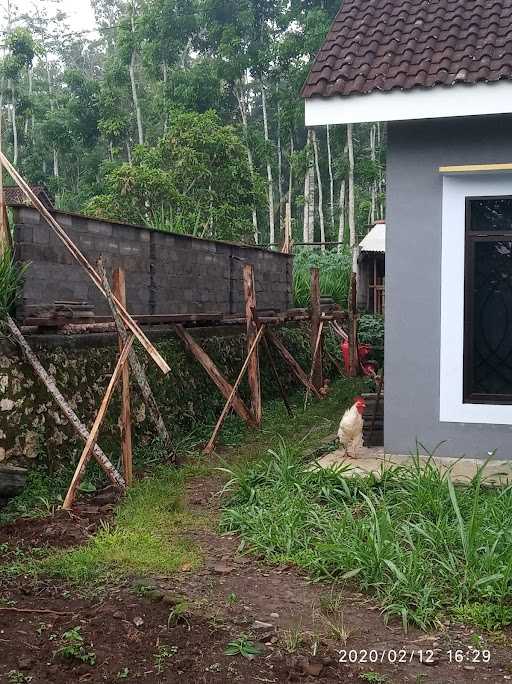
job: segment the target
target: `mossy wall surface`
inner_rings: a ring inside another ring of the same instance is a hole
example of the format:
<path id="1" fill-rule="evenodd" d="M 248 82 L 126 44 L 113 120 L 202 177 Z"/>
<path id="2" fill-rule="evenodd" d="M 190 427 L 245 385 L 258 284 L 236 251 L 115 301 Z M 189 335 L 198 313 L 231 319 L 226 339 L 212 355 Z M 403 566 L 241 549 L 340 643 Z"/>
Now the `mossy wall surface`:
<path id="1" fill-rule="evenodd" d="M 40 459 L 54 464 L 60 460 L 75 459 L 82 446 L 41 383 L 15 346 L 4 340 L 0 345 L 0 461 L 24 462 Z M 167 425 L 175 441 L 181 440 L 193 431 L 204 429 L 215 422 L 225 401 L 205 372 L 171 331 L 160 331 L 153 340 L 171 368 L 171 373 L 164 377 L 144 352 L 139 354 L 147 369 L 149 380 Z M 56 379 L 59 388 L 83 422 L 90 426 L 114 367 L 117 353 L 117 343 L 114 335 L 98 336 L 89 335 L 58 338 L 27 338 L 44 366 Z M 245 357 L 246 341 L 241 326 L 230 328 L 194 330 L 193 334 L 229 380 L 234 383 Z M 304 369 L 308 372 L 311 360 L 308 329 L 296 326 L 279 329 L 279 334 Z M 148 443 L 155 435 L 137 388 L 133 385 L 132 408 L 136 444 Z M 119 395 L 117 392 L 105 421 L 99 442 L 106 452 L 117 456 L 119 439 L 117 423 L 119 414 Z M 279 393 L 263 344 L 260 355 L 264 400 L 278 397 Z M 274 351 L 274 356 L 287 392 L 298 387 L 293 377 Z M 247 387 L 243 385 L 240 393 L 247 399 Z"/>

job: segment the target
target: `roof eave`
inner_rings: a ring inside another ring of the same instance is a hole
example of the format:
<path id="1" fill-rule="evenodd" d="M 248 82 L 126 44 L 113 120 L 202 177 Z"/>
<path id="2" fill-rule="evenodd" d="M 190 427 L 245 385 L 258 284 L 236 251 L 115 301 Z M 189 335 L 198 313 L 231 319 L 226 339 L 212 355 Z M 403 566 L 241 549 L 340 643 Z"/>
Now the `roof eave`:
<path id="1" fill-rule="evenodd" d="M 383 121 L 394 121 L 428 119 L 512 113 L 512 80 L 501 80 L 496 82 L 483 82 L 475 84 L 458 84 L 450 86 L 437 86 L 430 88 L 416 88 L 409 90 L 393 90 L 385 92 L 375 91 L 369 94 L 309 98 L 305 100 L 305 122 L 308 127 L 314 126 Z"/>

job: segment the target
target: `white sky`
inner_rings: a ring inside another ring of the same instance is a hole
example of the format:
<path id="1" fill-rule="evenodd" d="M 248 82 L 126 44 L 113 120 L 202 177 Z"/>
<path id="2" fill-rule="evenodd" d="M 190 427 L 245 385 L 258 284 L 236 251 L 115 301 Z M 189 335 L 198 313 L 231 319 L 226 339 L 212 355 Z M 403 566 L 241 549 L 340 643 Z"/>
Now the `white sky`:
<path id="1" fill-rule="evenodd" d="M 94 14 L 89 0 L 63 0 L 61 4 L 62 9 L 67 13 L 70 27 L 73 30 L 81 31 L 94 28 L 95 24 Z M 19 12 L 28 12 L 39 5 L 44 5 L 51 7 L 53 4 L 51 0 L 11 0 L 11 5 L 16 6 Z M 1 14 L 3 15 L 7 9 L 8 0 L 0 0 Z"/>

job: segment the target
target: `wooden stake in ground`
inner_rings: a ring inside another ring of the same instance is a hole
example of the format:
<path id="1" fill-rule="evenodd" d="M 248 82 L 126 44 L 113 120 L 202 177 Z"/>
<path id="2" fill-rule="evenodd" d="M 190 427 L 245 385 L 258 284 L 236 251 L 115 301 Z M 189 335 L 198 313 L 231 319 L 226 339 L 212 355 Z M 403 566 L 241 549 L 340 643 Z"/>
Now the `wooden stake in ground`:
<path id="1" fill-rule="evenodd" d="M 3 169 L 0 163 L 0 254 L 3 254 L 7 250 L 12 250 L 12 240 L 8 222 L 7 211 L 5 204 L 4 188 L 3 181 Z M 0 110 L 0 154 L 2 150 L 2 113 Z"/>
<path id="2" fill-rule="evenodd" d="M 92 450 L 96 441 L 107 410 L 127 360 L 135 336 L 131 335 L 124 347 L 119 357 L 113 374 L 101 403 L 99 410 L 80 458 L 62 507 L 66 510 L 70 510 L 74 501 L 76 490 L 82 478 L 91 455 Z"/>
<path id="3" fill-rule="evenodd" d="M 208 443 L 202 453 L 209 454 L 213 451 L 218 434 L 227 415 L 232 405 L 233 399 L 237 392 L 241 382 L 250 363 L 251 359 L 256 352 L 260 340 L 265 330 L 265 326 L 262 324 L 258 331 L 241 370 L 223 410 L 215 427 L 211 437 Z"/>
<path id="4" fill-rule="evenodd" d="M 356 273 L 352 273 L 351 282 L 349 317 L 349 375 L 353 377 L 357 376 L 359 371 L 358 336 L 357 302 L 357 277 Z"/>
<path id="5" fill-rule="evenodd" d="M 209 356 L 186 330 L 182 325 L 176 325 L 175 328 L 177 334 L 190 352 L 199 362 L 223 395 L 225 399 L 229 398 L 233 390 L 232 386 L 224 377 Z M 237 414 L 251 427 L 257 427 L 256 419 L 239 395 L 235 394 L 233 397 L 232 405 Z"/>
<path id="6" fill-rule="evenodd" d="M 122 393 L 120 423 L 120 428 L 122 449 L 124 478 L 127 486 L 131 486 L 133 482 L 133 463 L 132 440 L 131 404 L 130 393 L 130 379 L 129 364 L 125 364 L 122 371 Z M 126 294 L 125 275 L 124 270 L 120 268 L 115 268 L 113 275 L 113 293 L 126 309 Z M 119 351 L 121 354 L 125 343 L 123 336 L 118 334 L 118 341 Z"/>
<path id="7" fill-rule="evenodd" d="M 170 436 L 164 422 L 150 386 L 144 369 L 135 350 L 132 348 L 129 356 L 129 360 L 133 375 L 139 386 L 145 404 L 148 409 L 149 415 L 155 426 L 159 438 L 171 455 L 172 453 L 172 445 Z M 108 279 L 101 258 L 97 262 L 98 272 L 101 277 L 107 300 L 109 304 L 116 326 L 119 337 L 126 343 L 128 336 L 122 320 L 116 308 Z"/>
<path id="8" fill-rule="evenodd" d="M 244 295 L 245 301 L 245 309 L 247 324 L 247 346 L 248 352 L 252 348 L 258 332 L 258 327 L 255 319 L 256 305 L 256 297 L 254 279 L 254 269 L 252 264 L 244 264 L 243 269 Z M 260 374 L 259 353 L 256 346 L 254 353 L 250 358 L 248 372 L 248 380 L 251 393 L 251 407 L 257 423 L 261 425 L 262 414 L 261 379 Z"/>
<path id="9" fill-rule="evenodd" d="M 311 286 L 310 290 L 311 300 L 310 306 L 311 316 L 311 347 L 313 364 L 312 365 L 312 373 L 310 379 L 313 385 L 319 390 L 323 387 L 323 366 L 322 339 L 319 335 L 319 331 L 321 327 L 321 310 L 319 268 L 311 268 Z"/>
<path id="10" fill-rule="evenodd" d="M 313 386 L 305 372 L 287 349 L 283 343 L 272 331 L 268 330 L 267 333 L 268 338 L 280 354 L 283 359 L 288 365 L 298 380 L 319 399 L 321 398 L 320 392 Z"/>
<path id="11" fill-rule="evenodd" d="M 106 296 L 100 276 L 73 242 L 69 236 L 35 194 L 30 187 L 0 150 L 0 162 L 34 206 L 74 257 L 83 268 L 103 295 Z M 136 337 L 165 375 L 170 371 L 170 367 L 144 333 L 140 327 L 117 298 L 113 297 L 113 301 L 123 322 Z"/>
<path id="12" fill-rule="evenodd" d="M 30 364 L 36 374 L 45 385 L 50 395 L 54 400 L 75 431 L 85 443 L 89 440 L 90 434 L 86 427 L 80 420 L 63 396 L 57 387 L 55 379 L 46 371 L 34 353 L 11 317 L 7 316 L 6 323 L 14 338 L 21 348 L 27 360 Z M 126 488 L 124 479 L 97 444 L 95 444 L 92 452 L 95 459 L 115 486 L 122 489 Z"/>

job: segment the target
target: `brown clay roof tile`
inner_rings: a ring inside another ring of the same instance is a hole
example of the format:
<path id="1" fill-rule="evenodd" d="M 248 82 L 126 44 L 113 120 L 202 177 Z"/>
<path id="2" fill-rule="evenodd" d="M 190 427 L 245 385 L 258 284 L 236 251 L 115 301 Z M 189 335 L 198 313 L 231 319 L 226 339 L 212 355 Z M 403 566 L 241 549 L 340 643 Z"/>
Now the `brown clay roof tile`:
<path id="1" fill-rule="evenodd" d="M 408 90 L 418 87 L 449 86 L 459 83 L 491 82 L 512 78 L 512 0 L 345 0 L 312 67 L 302 93 L 305 98 L 369 93 L 375 91 Z"/>

